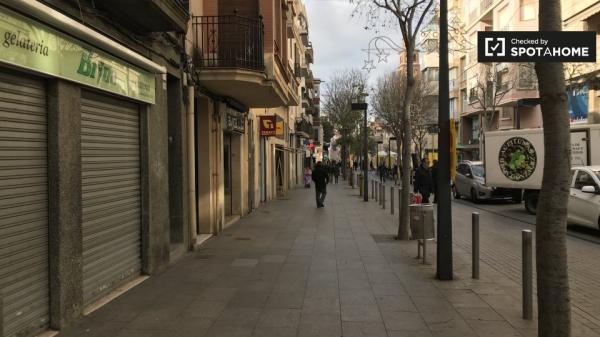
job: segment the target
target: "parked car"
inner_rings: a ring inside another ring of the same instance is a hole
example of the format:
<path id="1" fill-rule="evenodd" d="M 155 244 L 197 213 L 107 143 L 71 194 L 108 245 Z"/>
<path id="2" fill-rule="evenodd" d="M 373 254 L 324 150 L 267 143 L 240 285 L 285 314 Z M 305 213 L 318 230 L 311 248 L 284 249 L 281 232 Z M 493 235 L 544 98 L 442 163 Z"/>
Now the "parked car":
<path id="1" fill-rule="evenodd" d="M 469 198 L 476 203 L 482 200 L 513 200 L 520 203 L 522 192 L 519 190 L 490 187 L 485 184 L 485 171 L 483 162 L 475 161 L 462 161 L 457 168 L 455 180 L 453 188 L 453 193 L 456 200 L 464 196 Z"/>
<path id="2" fill-rule="evenodd" d="M 600 166 L 583 166 L 572 168 L 572 175 L 568 209 L 568 222 L 585 226 L 600 230 Z"/>

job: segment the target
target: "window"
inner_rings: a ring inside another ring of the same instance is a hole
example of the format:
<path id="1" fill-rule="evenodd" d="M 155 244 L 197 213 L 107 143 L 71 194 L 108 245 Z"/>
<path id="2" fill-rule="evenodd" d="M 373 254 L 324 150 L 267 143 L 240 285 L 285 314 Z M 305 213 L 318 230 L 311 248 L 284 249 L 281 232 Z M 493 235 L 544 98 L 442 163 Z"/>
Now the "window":
<path id="1" fill-rule="evenodd" d="M 513 111 L 511 109 L 505 108 L 501 110 L 501 119 L 508 120 L 512 119 L 513 117 Z"/>
<path id="2" fill-rule="evenodd" d="M 535 89 L 537 86 L 537 77 L 534 69 L 534 65 L 530 63 L 524 64 L 519 64 L 519 74 L 518 85 L 519 89 Z"/>
<path id="3" fill-rule="evenodd" d="M 536 7 L 537 1 L 535 0 L 520 0 L 520 17 L 521 21 L 525 21 L 534 20 L 536 19 L 536 13 L 537 5 Z"/>
<path id="4" fill-rule="evenodd" d="M 437 68 L 429 68 L 427 71 L 427 80 L 430 81 L 438 81 L 439 79 L 439 69 Z"/>
<path id="5" fill-rule="evenodd" d="M 480 120 L 479 116 L 477 116 L 472 119 L 472 139 L 474 140 L 478 140 L 479 138 Z"/>
<path id="6" fill-rule="evenodd" d="M 581 189 L 585 186 L 596 186 L 596 184 L 594 180 L 591 175 L 584 171 L 578 171 L 574 186 L 574 188 L 579 189 Z"/>
<path id="7" fill-rule="evenodd" d="M 485 171 L 483 165 L 472 165 L 471 168 L 472 171 L 474 176 L 481 177 L 485 177 Z"/>
<path id="8" fill-rule="evenodd" d="M 455 98 L 451 98 L 449 104 L 450 102 L 449 108 L 450 118 L 458 119 L 457 118 L 458 114 L 457 113 L 457 99 Z"/>

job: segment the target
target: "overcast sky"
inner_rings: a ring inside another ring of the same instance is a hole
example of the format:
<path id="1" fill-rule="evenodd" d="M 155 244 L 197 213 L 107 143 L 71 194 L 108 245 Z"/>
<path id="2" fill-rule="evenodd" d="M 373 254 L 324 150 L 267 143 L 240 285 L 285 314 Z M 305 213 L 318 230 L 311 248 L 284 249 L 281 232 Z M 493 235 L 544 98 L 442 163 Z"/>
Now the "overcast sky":
<path id="1" fill-rule="evenodd" d="M 336 70 L 355 68 L 362 68 L 367 57 L 367 53 L 361 50 L 367 48 L 371 39 L 376 35 L 374 31 L 364 29 L 366 24 L 363 18 L 351 16 L 355 5 L 350 4 L 350 0 L 304 0 L 308 12 L 309 30 L 310 38 L 313 44 L 315 59 L 312 68 L 315 77 L 327 81 Z M 369 81 L 372 85 L 378 75 L 392 71 L 398 67 L 399 55 L 391 49 L 386 51 L 391 54 L 386 62 L 378 63 L 378 59 L 373 53 L 371 58 L 375 60 L 376 69 L 370 72 Z M 388 30 L 378 35 L 386 35 L 400 42 L 400 32 L 393 30 Z"/>

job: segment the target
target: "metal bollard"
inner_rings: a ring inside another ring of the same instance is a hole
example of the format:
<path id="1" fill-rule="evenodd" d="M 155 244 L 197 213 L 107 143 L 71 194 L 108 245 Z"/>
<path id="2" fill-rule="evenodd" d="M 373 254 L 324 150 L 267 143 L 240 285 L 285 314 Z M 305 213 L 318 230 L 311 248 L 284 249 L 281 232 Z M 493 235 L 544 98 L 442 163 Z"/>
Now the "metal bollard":
<path id="1" fill-rule="evenodd" d="M 394 213 L 394 188 L 392 185 L 390 188 L 390 209 L 392 216 Z"/>
<path id="2" fill-rule="evenodd" d="M 522 266 L 522 281 L 523 283 L 522 287 L 523 305 L 523 319 L 532 320 L 533 316 L 533 298 L 532 275 L 532 234 L 531 230 L 522 230 L 522 259 L 523 257 Z"/>
<path id="3" fill-rule="evenodd" d="M 479 236 L 479 212 L 473 212 L 472 215 L 472 279 L 479 279 L 480 275 L 479 262 L 480 243 Z"/>
<path id="4" fill-rule="evenodd" d="M 382 204 L 383 199 L 382 195 L 382 191 L 384 188 L 383 184 L 380 181 L 379 186 L 379 206 L 383 205 Z"/>
<path id="5" fill-rule="evenodd" d="M 385 209 L 386 207 L 386 192 L 385 185 L 383 185 L 382 188 L 382 209 Z"/>
<path id="6" fill-rule="evenodd" d="M 376 180 L 375 182 L 375 201 L 378 201 L 379 197 L 379 184 Z"/>
<path id="7" fill-rule="evenodd" d="M 402 192 L 402 188 L 399 187 L 398 190 L 398 212 L 400 218 L 401 216 L 401 208 Z"/>
<path id="8" fill-rule="evenodd" d="M 375 182 L 373 179 L 371 182 L 371 199 L 374 199 L 375 197 Z"/>

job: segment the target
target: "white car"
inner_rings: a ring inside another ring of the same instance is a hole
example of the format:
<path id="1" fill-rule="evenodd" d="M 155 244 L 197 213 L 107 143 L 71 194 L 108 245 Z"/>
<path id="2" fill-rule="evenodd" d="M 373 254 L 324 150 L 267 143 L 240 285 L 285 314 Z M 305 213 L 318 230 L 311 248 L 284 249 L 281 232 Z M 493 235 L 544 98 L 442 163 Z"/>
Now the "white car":
<path id="1" fill-rule="evenodd" d="M 589 166 L 585 167 L 574 167 L 572 170 L 572 176 L 568 208 L 568 222 L 587 226 L 596 229 L 600 229 L 600 166 Z"/>

